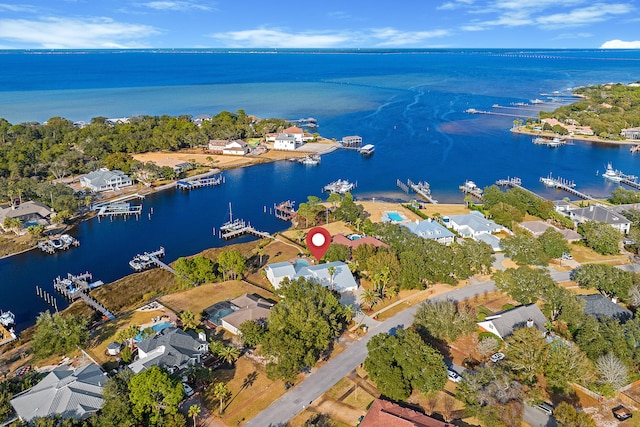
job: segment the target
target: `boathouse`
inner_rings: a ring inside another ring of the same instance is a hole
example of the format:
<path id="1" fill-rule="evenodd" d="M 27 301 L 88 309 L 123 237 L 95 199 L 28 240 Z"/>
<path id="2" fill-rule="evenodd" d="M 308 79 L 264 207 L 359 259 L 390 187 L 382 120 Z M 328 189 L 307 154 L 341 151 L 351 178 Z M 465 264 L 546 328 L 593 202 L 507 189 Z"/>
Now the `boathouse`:
<path id="1" fill-rule="evenodd" d="M 435 240 L 439 243 L 446 245 L 453 243 L 455 236 L 452 232 L 437 222 L 430 219 L 427 220 L 402 223 L 399 225 L 406 227 L 414 234 L 425 239 Z"/>
<path id="2" fill-rule="evenodd" d="M 65 418 L 85 419 L 100 409 L 103 404 L 103 386 L 108 378 L 98 365 L 92 363 L 79 368 L 73 368 L 65 366 L 56 367 L 41 381 L 33 387 L 15 396 L 10 402 L 20 419 L 27 423 L 36 418 L 60 415 Z"/>
<path id="3" fill-rule="evenodd" d="M 114 170 L 112 171 L 106 168 L 101 168 L 80 178 L 80 182 L 83 187 L 87 188 L 93 192 L 99 192 L 109 190 L 117 190 L 121 188 L 133 185 L 131 178 L 119 170 Z"/>
<path id="4" fill-rule="evenodd" d="M 38 224 L 46 226 L 50 224 L 50 220 L 54 213 L 52 209 L 39 202 L 32 201 L 28 201 L 23 203 L 18 202 L 9 207 L 4 208 L 0 208 L 0 227 L 4 228 L 5 219 L 7 218 L 20 220 L 25 227 Z"/>

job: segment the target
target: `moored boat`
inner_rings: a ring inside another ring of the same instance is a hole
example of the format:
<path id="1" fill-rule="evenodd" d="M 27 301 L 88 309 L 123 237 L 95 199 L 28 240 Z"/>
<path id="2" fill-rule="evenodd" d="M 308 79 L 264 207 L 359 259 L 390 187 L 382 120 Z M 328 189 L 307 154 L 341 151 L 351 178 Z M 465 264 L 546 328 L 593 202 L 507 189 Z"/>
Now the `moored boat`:
<path id="1" fill-rule="evenodd" d="M 10 326 L 14 324 L 15 324 L 15 315 L 10 311 L 4 311 L 0 310 L 0 324 L 1 324 L 6 327 Z"/>
<path id="2" fill-rule="evenodd" d="M 360 154 L 364 156 L 365 157 L 370 156 L 375 150 L 375 146 L 372 144 L 366 144 L 366 145 L 360 148 L 359 150 Z"/>
<path id="3" fill-rule="evenodd" d="M 606 170 L 602 175 L 602 177 L 610 181 L 614 182 L 618 182 L 622 181 L 623 177 L 621 172 L 617 170 L 614 170 L 611 163 L 608 163 L 607 166 Z"/>

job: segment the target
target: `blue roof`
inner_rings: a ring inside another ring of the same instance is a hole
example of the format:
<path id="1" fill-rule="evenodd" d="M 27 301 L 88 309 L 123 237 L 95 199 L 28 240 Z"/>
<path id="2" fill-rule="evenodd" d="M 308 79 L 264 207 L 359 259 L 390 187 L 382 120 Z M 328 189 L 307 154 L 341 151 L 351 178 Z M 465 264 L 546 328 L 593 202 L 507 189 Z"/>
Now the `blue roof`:
<path id="1" fill-rule="evenodd" d="M 449 230 L 437 222 L 432 220 L 425 220 L 418 223 L 414 222 L 410 222 L 401 224 L 403 226 L 407 227 L 412 233 L 417 235 L 423 238 L 430 239 L 438 239 L 450 237 L 454 237 L 454 234 Z"/>

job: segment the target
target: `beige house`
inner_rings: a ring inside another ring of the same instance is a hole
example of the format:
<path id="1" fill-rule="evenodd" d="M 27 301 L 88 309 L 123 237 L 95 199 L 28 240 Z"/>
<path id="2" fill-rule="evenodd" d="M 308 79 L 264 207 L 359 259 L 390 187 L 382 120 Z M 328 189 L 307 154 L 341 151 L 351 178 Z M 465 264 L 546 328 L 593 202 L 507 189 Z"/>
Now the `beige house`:
<path id="1" fill-rule="evenodd" d="M 12 206 L 4 208 L 0 208 L 0 227 L 4 229 L 4 223 L 6 218 L 16 219 L 20 220 L 25 227 L 38 224 L 48 226 L 54 214 L 53 210 L 40 202 L 28 201 L 23 203 L 15 204 Z"/>

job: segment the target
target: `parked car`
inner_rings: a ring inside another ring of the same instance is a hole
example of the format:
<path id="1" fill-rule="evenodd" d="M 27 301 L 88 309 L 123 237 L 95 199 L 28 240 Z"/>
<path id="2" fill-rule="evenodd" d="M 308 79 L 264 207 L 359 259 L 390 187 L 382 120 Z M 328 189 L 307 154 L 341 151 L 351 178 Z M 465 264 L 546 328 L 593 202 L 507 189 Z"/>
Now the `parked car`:
<path id="1" fill-rule="evenodd" d="M 190 397 L 195 393 L 191 386 L 190 387 L 187 383 L 183 382 L 182 384 L 186 395 L 188 397 Z"/>
<path id="2" fill-rule="evenodd" d="M 456 383 L 457 383 L 461 382 L 462 378 L 458 373 L 452 370 L 448 369 L 447 372 L 448 379 Z"/>
<path id="3" fill-rule="evenodd" d="M 633 414 L 632 413 L 629 409 L 621 405 L 618 406 L 612 409 L 613 414 L 615 418 L 622 421 L 631 418 Z"/>
<path id="4" fill-rule="evenodd" d="M 498 352 L 498 353 L 493 354 L 490 358 L 491 361 L 495 363 L 496 362 L 498 362 L 504 359 L 505 357 L 505 356 L 502 352 Z"/>
<path id="5" fill-rule="evenodd" d="M 569 253 L 563 253 L 561 257 L 562 260 L 572 260 L 573 258 L 571 254 Z"/>
<path id="6" fill-rule="evenodd" d="M 550 403 L 544 402 L 537 405 L 537 408 L 541 410 L 545 413 L 550 416 L 553 414 L 553 407 Z"/>

